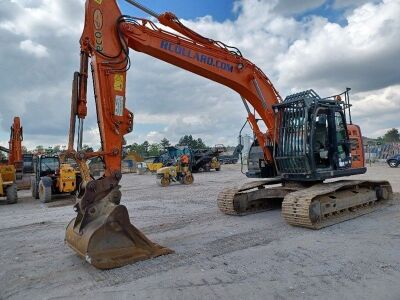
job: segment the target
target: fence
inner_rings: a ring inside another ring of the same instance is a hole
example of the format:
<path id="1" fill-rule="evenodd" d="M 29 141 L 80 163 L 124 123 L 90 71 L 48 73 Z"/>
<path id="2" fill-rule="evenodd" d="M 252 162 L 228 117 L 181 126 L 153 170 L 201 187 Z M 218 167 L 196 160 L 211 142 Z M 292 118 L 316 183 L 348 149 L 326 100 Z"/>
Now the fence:
<path id="1" fill-rule="evenodd" d="M 365 156 L 368 160 L 370 156 L 371 159 L 386 159 L 394 155 L 399 154 L 400 154 L 400 143 L 389 143 L 391 144 L 373 145 L 365 145 L 364 148 Z"/>

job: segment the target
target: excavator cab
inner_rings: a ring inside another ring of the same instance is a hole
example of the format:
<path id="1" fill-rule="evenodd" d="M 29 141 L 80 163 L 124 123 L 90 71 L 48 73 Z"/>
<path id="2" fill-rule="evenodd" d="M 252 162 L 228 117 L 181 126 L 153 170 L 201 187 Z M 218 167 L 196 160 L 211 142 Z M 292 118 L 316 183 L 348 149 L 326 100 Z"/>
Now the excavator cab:
<path id="1" fill-rule="evenodd" d="M 248 157 L 248 169 L 246 176 L 256 178 L 269 178 L 280 176 L 283 180 L 302 181 L 322 181 L 329 178 L 362 174 L 366 172 L 366 168 L 352 157 L 356 150 L 362 149 L 361 133 L 358 126 L 351 124 L 351 116 L 348 89 L 344 94 L 345 101 L 339 96 L 321 98 L 313 89 L 288 96 L 282 103 L 273 106 L 277 123 L 275 135 L 276 139 L 275 146 L 269 146 L 269 150 L 274 153 L 275 165 L 265 163 L 263 152 L 256 138 L 250 149 Z M 347 124 L 347 114 L 350 119 L 350 124 Z"/>
<path id="2" fill-rule="evenodd" d="M 282 103 L 273 106 L 280 126 L 276 129 L 277 141 L 274 151 L 277 172 L 283 179 L 301 181 L 322 181 L 329 178 L 366 173 L 366 167 L 352 167 L 352 151 L 349 132 L 346 119 L 346 111 L 350 112 L 350 103 L 341 101 L 341 97 L 331 97 L 322 99 L 313 89 L 286 97 Z"/>

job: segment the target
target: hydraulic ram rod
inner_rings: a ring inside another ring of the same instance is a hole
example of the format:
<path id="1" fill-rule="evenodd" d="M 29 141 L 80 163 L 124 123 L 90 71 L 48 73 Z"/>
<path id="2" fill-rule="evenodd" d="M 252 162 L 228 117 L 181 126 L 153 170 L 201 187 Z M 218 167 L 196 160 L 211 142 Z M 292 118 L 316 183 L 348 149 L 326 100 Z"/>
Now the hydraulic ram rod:
<path id="1" fill-rule="evenodd" d="M 154 17 L 158 19 L 160 15 L 156 13 L 150 9 L 144 6 L 136 1 L 132 0 L 124 0 L 127 2 L 143 11 Z"/>

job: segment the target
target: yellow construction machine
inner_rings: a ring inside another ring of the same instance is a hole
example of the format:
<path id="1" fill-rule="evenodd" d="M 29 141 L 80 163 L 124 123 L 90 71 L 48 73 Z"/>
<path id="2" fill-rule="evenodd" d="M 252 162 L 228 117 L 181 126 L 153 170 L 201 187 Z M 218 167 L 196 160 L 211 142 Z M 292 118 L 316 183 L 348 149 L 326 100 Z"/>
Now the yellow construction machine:
<path id="1" fill-rule="evenodd" d="M 157 180 L 160 184 L 160 185 L 164 187 L 168 186 L 172 182 L 179 182 L 183 184 L 189 185 L 193 183 L 194 179 L 192 174 L 190 170 L 189 157 L 188 155 L 182 155 L 176 165 L 164 167 L 157 170 Z"/>
<path id="2" fill-rule="evenodd" d="M 160 185 L 164 187 L 169 186 L 171 182 L 179 182 L 179 183 L 188 185 L 192 184 L 194 180 L 193 176 L 190 171 L 188 166 L 184 167 L 182 167 L 178 165 L 179 166 L 169 166 L 161 168 L 157 170 L 157 181 Z"/>
<path id="3" fill-rule="evenodd" d="M 13 204 L 17 203 L 18 199 L 17 192 L 17 186 L 15 182 L 16 180 L 16 171 L 14 166 L 12 165 L 3 165 L 1 166 L 0 167 L 0 197 L 6 197 L 7 204 Z"/>
<path id="4" fill-rule="evenodd" d="M 55 155 L 54 156 L 38 155 L 34 160 L 34 167 L 35 175 L 31 179 L 31 187 L 32 197 L 39 199 L 44 203 L 51 202 L 53 194 L 73 194 L 77 189 L 79 178 L 78 172 L 69 164 L 65 163 L 61 163 L 59 156 Z"/>
<path id="5" fill-rule="evenodd" d="M 161 162 L 153 163 L 155 162 L 146 162 L 147 168 L 149 171 L 153 173 L 158 172 L 158 170 L 159 170 L 163 167 L 163 163 Z"/>

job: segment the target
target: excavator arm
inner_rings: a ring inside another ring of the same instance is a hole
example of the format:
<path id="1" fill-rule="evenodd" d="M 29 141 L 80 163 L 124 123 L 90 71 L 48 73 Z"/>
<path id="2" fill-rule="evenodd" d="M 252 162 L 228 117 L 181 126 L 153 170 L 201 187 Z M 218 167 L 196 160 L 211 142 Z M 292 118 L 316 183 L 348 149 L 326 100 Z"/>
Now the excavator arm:
<path id="1" fill-rule="evenodd" d="M 120 26 L 129 47 L 137 51 L 142 52 L 226 86 L 239 93 L 247 110 L 249 122 L 264 151 L 265 160 L 271 164 L 273 160 L 272 154 L 267 148 L 267 143 L 272 141 L 272 135 L 275 126 L 272 105 L 279 103 L 280 96 L 269 80 L 261 70 L 248 60 L 244 58 L 238 50 L 233 51 L 222 43 L 212 42 L 204 43 L 205 38 L 192 33 L 178 21 L 176 17 L 169 13 L 160 16 L 159 20 L 166 26 L 173 28 L 186 36 L 184 37 L 170 33 L 159 28 L 152 21 L 125 16 Z M 251 110 L 249 104 L 253 107 L 255 111 L 269 130 L 267 135 L 260 130 L 255 115 Z"/>
<path id="2" fill-rule="evenodd" d="M 183 25 L 172 13 L 167 13 L 157 16 L 160 23 L 177 31 L 179 35 L 160 29 L 151 20 L 122 16 L 115 1 L 93 1 L 86 1 L 85 27 L 81 39 L 81 69 L 78 75 L 78 87 L 74 89 L 76 107 L 72 109 L 78 117 L 81 124 L 86 116 L 88 65 L 89 56 L 91 61 L 102 146 L 107 174 L 119 169 L 120 159 L 121 137 L 132 130 L 133 116 L 131 112 L 125 108 L 126 100 L 126 73 L 129 67 L 129 49 L 145 53 L 159 59 L 224 85 L 236 91 L 241 96 L 247 111 L 250 124 L 264 152 L 266 161 L 272 164 L 273 160 L 272 154 L 265 146 L 272 142 L 275 125 L 274 113 L 272 106 L 280 102 L 281 98 L 269 79 L 256 65 L 244 58 L 238 49 L 226 45 L 201 36 Z M 259 116 L 268 129 L 268 133 L 263 133 L 258 126 L 255 113 Z M 74 129 L 70 133 L 69 149 L 73 149 L 73 139 Z M 78 150 L 82 141 L 78 133 Z M 77 130 L 81 133 L 81 125 Z M 137 5 L 135 1 L 128 1 Z M 254 114 L 250 108 L 254 108 Z"/>
<path id="3" fill-rule="evenodd" d="M 279 103 L 281 99 L 278 93 L 266 75 L 254 64 L 242 56 L 239 50 L 219 42 L 204 37 L 186 27 L 171 13 L 158 15 L 144 8 L 133 0 L 128 1 L 156 17 L 161 24 L 176 31 L 172 33 L 160 28 L 152 21 L 122 15 L 115 0 L 86 0 L 84 32 L 80 40 L 81 50 L 80 71 L 74 74 L 72 93 L 69 141 L 67 156 L 74 158 L 79 164 L 83 181 L 74 206 L 78 216 L 69 223 L 66 233 L 66 241 L 76 252 L 98 268 L 111 268 L 171 252 L 172 251 L 153 243 L 131 224 L 126 207 L 120 204 L 119 182 L 121 178 L 121 164 L 124 135 L 132 131 L 133 123 L 133 114 L 126 107 L 126 74 L 130 66 L 129 49 L 144 53 L 219 83 L 232 89 L 240 95 L 248 114 L 248 120 L 263 151 L 265 163 L 274 168 L 273 157 L 270 146 L 274 143 L 275 123 L 273 105 Z M 98 122 L 101 140 L 101 150 L 88 154 L 82 152 L 83 124 L 87 114 L 87 86 L 89 65 L 92 73 Z M 95 180 L 90 176 L 85 160 L 96 156 L 102 158 L 105 165 L 105 173 L 102 178 Z M 263 133 L 258 125 L 258 120 L 262 120 L 269 131 Z M 74 148 L 76 134 L 78 136 L 77 149 Z M 76 133 L 76 120 L 78 120 L 78 129 Z"/>

